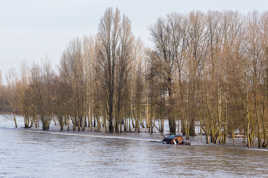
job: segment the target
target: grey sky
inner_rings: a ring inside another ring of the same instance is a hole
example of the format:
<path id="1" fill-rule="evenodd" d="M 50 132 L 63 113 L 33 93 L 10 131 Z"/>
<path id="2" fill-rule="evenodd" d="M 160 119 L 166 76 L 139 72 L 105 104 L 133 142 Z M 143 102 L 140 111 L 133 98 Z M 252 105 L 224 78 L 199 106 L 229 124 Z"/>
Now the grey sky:
<path id="1" fill-rule="evenodd" d="M 266 11 L 268 7 L 268 0 L 176 0 L 86 0 L 0 0 L 0 70 L 7 74 L 8 68 L 14 68 L 18 70 L 23 62 L 30 64 L 43 58 L 50 60 L 52 64 L 58 64 L 62 51 L 67 45 L 69 41 L 76 37 L 86 35 L 94 35 L 97 30 L 99 21 L 107 7 L 117 7 L 132 20 L 133 34 L 139 37 L 148 45 L 149 35 L 148 29 L 158 18 L 172 12 L 186 13 L 192 10 L 199 10 L 203 11 L 212 10 L 235 10 L 244 13 L 256 10 L 260 12 Z"/>

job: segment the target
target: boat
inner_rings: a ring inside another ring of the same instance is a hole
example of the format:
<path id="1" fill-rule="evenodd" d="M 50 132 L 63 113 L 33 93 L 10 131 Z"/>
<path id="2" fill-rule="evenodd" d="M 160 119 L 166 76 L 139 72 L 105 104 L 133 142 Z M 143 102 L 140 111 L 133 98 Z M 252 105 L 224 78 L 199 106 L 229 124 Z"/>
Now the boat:
<path id="1" fill-rule="evenodd" d="M 190 142 L 185 140 L 184 139 L 182 135 L 168 135 L 170 136 L 165 136 L 163 140 L 162 141 L 163 144 L 171 144 L 186 145 L 190 145 Z"/>

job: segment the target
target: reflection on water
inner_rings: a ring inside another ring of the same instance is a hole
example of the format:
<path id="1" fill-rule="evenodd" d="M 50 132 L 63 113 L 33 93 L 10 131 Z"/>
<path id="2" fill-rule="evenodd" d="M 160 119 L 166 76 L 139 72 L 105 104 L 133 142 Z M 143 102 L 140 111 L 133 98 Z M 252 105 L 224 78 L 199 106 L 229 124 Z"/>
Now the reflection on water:
<path id="1" fill-rule="evenodd" d="M 235 177 L 239 176 L 256 177 L 260 177 L 268 175 L 268 152 L 262 151 L 247 150 L 246 148 L 238 148 L 230 146 L 200 145 L 188 146 L 165 145 L 146 139 L 132 139 L 127 136 L 114 137 L 106 136 L 102 138 L 91 135 L 87 136 L 80 136 L 76 134 L 66 134 L 34 131 L 21 129 L 8 129 L 0 128 L 0 177 L 104 177 L 176 177 L 181 176 L 204 177 Z"/>
<path id="2" fill-rule="evenodd" d="M 268 175 L 268 152 L 263 150 L 249 150 L 245 148 L 230 146 L 208 145 L 202 145 L 199 138 L 192 139 L 192 146 L 163 145 L 156 141 L 162 138 L 157 134 L 152 136 L 144 134 L 121 134 L 120 136 L 102 135 L 102 133 L 83 133 L 81 134 L 69 132 L 45 132 L 36 130 L 14 129 L 14 124 L 12 118 L 0 116 L 0 177 L 58 177 L 159 177 L 181 177 L 185 176 L 200 177 L 237 177 L 241 176 L 252 177 L 264 177 Z M 23 118 L 18 117 L 18 126 L 23 128 Z"/>

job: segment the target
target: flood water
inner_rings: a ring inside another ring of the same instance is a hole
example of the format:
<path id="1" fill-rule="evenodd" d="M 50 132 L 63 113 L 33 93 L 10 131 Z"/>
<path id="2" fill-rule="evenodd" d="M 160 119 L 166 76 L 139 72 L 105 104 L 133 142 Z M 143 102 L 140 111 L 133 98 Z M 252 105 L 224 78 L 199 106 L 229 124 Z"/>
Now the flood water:
<path id="1" fill-rule="evenodd" d="M 230 146 L 204 145 L 194 140 L 192 146 L 165 145 L 155 141 L 158 138 L 148 139 L 149 136 L 137 136 L 125 135 L 115 136 L 89 133 L 55 132 L 45 132 L 37 130 L 16 129 L 10 128 L 4 124 L 0 125 L 0 177 L 30 177 L 34 178 L 63 177 L 123 177 L 182 177 L 186 176 L 201 177 L 268 177 L 268 151 L 262 150 L 249 150 L 245 148 Z"/>

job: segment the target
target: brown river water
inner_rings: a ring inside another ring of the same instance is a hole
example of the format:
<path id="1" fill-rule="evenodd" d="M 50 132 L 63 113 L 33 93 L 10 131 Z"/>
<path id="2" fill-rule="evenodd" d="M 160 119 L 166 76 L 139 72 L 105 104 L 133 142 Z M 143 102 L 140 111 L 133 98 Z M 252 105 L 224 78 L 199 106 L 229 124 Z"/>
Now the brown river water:
<path id="1" fill-rule="evenodd" d="M 240 146 L 224 145 L 205 145 L 196 138 L 192 139 L 192 146 L 166 145 L 159 142 L 161 138 L 157 136 L 152 136 L 145 134 L 133 134 L 113 135 L 89 132 L 85 133 L 59 132 L 55 131 L 45 132 L 39 130 L 13 129 L 11 121 L 0 117 L 0 178 L 5 177 L 30 178 L 67 177 L 102 177 L 172 177 L 268 177 L 268 151 L 256 149 L 249 149 Z"/>

